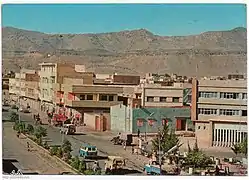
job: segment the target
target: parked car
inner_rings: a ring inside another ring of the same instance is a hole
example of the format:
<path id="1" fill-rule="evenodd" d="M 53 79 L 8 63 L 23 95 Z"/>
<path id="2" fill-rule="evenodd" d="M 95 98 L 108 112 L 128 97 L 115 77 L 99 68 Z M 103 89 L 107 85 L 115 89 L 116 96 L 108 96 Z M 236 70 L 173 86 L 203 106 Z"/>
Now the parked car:
<path id="1" fill-rule="evenodd" d="M 63 133 L 67 135 L 72 134 L 74 134 L 76 132 L 76 128 L 74 124 L 64 124 L 64 126 L 60 129 L 60 133 L 62 133 L 63 135 Z"/>

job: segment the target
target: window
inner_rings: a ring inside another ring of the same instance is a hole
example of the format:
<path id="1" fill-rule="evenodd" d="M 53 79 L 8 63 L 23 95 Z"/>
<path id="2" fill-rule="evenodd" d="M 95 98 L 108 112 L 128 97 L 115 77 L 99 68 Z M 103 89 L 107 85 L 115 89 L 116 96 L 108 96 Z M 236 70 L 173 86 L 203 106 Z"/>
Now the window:
<path id="1" fill-rule="evenodd" d="M 110 101 L 114 101 L 114 96 L 113 95 L 109 95 L 108 100 Z"/>
<path id="2" fill-rule="evenodd" d="M 202 98 L 217 98 L 218 97 L 218 93 L 216 92 L 199 92 L 199 97 Z"/>
<path id="3" fill-rule="evenodd" d="M 143 119 L 137 119 L 137 125 L 138 127 L 142 127 L 143 125 Z"/>
<path id="4" fill-rule="evenodd" d="M 181 98 L 177 97 L 173 97 L 173 102 L 179 102 L 179 99 Z"/>
<path id="5" fill-rule="evenodd" d="M 147 102 L 153 102 L 154 101 L 154 97 L 148 96 L 147 98 Z"/>
<path id="6" fill-rule="evenodd" d="M 153 126 L 155 122 L 155 120 L 151 119 L 148 120 L 148 125 L 151 126 Z"/>
<path id="7" fill-rule="evenodd" d="M 51 76 L 51 83 L 55 83 L 55 76 Z"/>
<path id="8" fill-rule="evenodd" d="M 227 99 L 239 99 L 239 93 L 233 93 L 221 92 L 220 94 L 220 98 Z"/>
<path id="9" fill-rule="evenodd" d="M 85 100 L 85 95 L 80 95 L 80 100 Z"/>
<path id="10" fill-rule="evenodd" d="M 198 126 L 198 129 L 200 129 L 200 126 Z"/>
<path id="11" fill-rule="evenodd" d="M 217 109 L 211 109 L 203 108 L 199 108 L 199 114 L 210 115 L 216 115 L 217 113 Z"/>
<path id="12" fill-rule="evenodd" d="M 107 95 L 100 95 L 99 98 L 100 101 L 107 101 L 108 99 Z"/>
<path id="13" fill-rule="evenodd" d="M 166 102 L 167 98 L 165 97 L 160 97 L 160 102 Z"/>
<path id="14" fill-rule="evenodd" d="M 220 129 L 218 129 L 218 141 L 220 141 Z"/>
<path id="15" fill-rule="evenodd" d="M 86 101 L 87 100 L 93 100 L 93 95 L 87 95 Z"/>
<path id="16" fill-rule="evenodd" d="M 242 116 L 247 116 L 247 110 L 242 110 Z"/>
<path id="17" fill-rule="evenodd" d="M 231 116 L 239 116 L 239 110 L 225 109 L 220 109 L 220 115 Z"/>
<path id="18" fill-rule="evenodd" d="M 242 99 L 247 100 L 247 93 L 242 93 Z"/>

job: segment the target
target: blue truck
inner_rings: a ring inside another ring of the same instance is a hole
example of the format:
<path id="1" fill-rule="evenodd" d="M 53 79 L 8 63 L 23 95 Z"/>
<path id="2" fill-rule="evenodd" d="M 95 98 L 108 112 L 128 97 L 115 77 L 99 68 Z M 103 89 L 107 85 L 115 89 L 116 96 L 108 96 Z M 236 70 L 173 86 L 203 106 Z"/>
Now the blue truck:
<path id="1" fill-rule="evenodd" d="M 162 171 L 160 174 L 160 166 L 158 165 L 151 165 L 147 164 L 144 166 L 144 170 L 145 174 L 152 175 L 159 175 L 164 173 Z"/>
<path id="2" fill-rule="evenodd" d="M 80 157 L 89 158 L 96 158 L 98 156 L 98 152 L 97 147 L 89 144 L 84 144 L 80 147 L 79 151 L 79 155 Z"/>

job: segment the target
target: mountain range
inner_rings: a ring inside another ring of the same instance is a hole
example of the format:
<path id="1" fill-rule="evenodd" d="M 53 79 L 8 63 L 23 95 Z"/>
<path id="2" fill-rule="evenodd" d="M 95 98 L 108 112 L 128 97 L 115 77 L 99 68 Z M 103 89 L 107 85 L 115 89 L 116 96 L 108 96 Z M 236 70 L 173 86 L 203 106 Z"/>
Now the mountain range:
<path id="1" fill-rule="evenodd" d="M 162 36 L 156 35 L 145 29 L 95 34 L 47 34 L 39 32 L 24 30 L 11 27 L 2 27 L 2 34 L 3 70 L 17 70 L 16 64 L 20 64 L 24 67 L 38 69 L 39 62 L 63 62 L 81 64 L 85 64 L 88 71 L 92 71 L 100 73 L 121 73 L 138 74 L 143 75 L 148 72 L 157 73 L 176 73 L 182 75 L 190 76 L 194 75 L 201 76 L 224 76 L 235 73 L 246 74 L 247 37 L 247 29 L 240 27 L 225 31 L 211 31 L 202 33 L 198 35 L 182 36 Z"/>

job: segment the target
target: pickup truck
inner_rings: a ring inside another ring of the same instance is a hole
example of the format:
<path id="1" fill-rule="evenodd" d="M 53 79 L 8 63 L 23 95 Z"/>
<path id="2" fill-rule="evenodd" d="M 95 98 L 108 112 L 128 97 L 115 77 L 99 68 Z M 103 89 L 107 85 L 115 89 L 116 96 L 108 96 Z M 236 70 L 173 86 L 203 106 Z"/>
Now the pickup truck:
<path id="1" fill-rule="evenodd" d="M 145 174 L 150 175 L 177 175 L 179 174 L 178 169 L 175 168 L 170 170 L 166 171 L 167 168 L 164 166 L 161 167 L 161 174 L 160 171 L 160 166 L 158 165 L 151 165 L 147 164 L 144 166 L 144 170 Z"/>
<path id="2" fill-rule="evenodd" d="M 158 165 L 151 165 L 147 164 L 144 166 L 144 170 L 145 174 L 150 175 L 159 175 L 164 173 L 162 171 L 160 174 L 160 166 Z"/>

